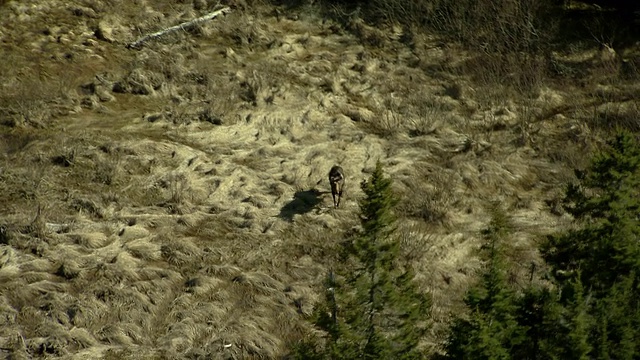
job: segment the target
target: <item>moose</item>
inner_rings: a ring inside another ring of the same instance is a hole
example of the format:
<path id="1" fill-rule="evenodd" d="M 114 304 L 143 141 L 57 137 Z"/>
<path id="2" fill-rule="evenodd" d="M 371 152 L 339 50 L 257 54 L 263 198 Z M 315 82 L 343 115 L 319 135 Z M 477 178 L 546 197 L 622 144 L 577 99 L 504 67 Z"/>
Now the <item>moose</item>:
<path id="1" fill-rule="evenodd" d="M 335 209 L 339 207 L 341 198 L 343 193 L 343 190 L 345 182 L 345 178 L 343 169 L 340 166 L 336 165 L 330 169 L 329 174 L 329 181 L 331 188 L 332 195 Z"/>

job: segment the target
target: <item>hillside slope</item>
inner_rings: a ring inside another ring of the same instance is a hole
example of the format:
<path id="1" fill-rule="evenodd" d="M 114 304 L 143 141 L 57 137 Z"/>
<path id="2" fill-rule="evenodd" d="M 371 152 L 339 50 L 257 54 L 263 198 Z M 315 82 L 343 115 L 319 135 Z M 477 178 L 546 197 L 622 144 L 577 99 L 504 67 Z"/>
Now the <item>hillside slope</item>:
<path id="1" fill-rule="evenodd" d="M 138 50 L 125 45 L 148 33 L 192 19 L 214 10 L 213 2 L 52 0 L 5 2 L 0 9 L 3 61 L 0 130 L 0 353 L 22 358 L 51 355 L 73 358 L 276 358 L 310 328 L 305 321 L 319 297 L 322 281 L 342 240 L 357 224 L 359 185 L 380 159 L 401 198 L 399 210 L 404 251 L 416 264 L 422 288 L 434 294 L 436 325 L 427 345 L 438 346 L 441 327 L 457 306 L 478 264 L 473 251 L 478 245 L 478 232 L 487 222 L 486 205 L 498 201 L 515 221 L 514 254 L 526 274 L 537 260 L 531 241 L 567 222 L 553 205 L 561 186 L 589 148 L 589 131 L 574 108 L 564 115 L 538 116 L 565 105 L 571 95 L 545 87 L 525 103 L 492 96 L 455 71 L 470 55 L 433 37 L 405 33 L 403 28 L 375 29 L 354 18 L 347 27 L 321 15 L 311 6 L 294 9 L 233 4 L 230 12 L 205 24 L 146 43 Z M 327 174 L 333 164 L 341 164 L 347 174 L 346 197 L 341 208 L 332 209 Z"/>

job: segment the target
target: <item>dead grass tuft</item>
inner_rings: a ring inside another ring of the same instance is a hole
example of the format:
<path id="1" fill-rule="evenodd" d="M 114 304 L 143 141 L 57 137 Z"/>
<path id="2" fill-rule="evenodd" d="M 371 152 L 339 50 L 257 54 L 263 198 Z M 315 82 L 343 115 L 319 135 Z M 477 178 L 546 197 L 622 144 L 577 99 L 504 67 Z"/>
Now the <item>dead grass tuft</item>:
<path id="1" fill-rule="evenodd" d="M 71 233 L 67 235 L 71 240 L 74 243 L 84 248 L 91 249 L 97 249 L 106 246 L 114 240 L 113 238 L 109 239 L 107 235 L 97 232 L 87 232 L 83 233 Z"/>
<path id="2" fill-rule="evenodd" d="M 200 257 L 202 253 L 201 249 L 193 243 L 192 239 L 183 237 L 178 241 L 171 239 L 163 239 L 160 249 L 163 259 L 174 266 L 183 266 L 191 263 L 192 259 Z"/>
<path id="3" fill-rule="evenodd" d="M 428 223 L 437 224 L 447 224 L 449 220 L 448 214 L 454 205 L 456 198 L 457 177 L 450 171 L 443 169 L 437 169 L 422 168 L 418 168 L 405 183 L 407 187 L 402 197 L 403 201 L 399 204 L 398 209 L 401 214 L 410 218 L 420 219 Z M 414 182 L 413 179 L 421 179 L 425 176 L 428 180 L 428 184 L 419 180 Z"/>
<path id="4" fill-rule="evenodd" d="M 232 278 L 231 281 L 236 284 L 246 287 L 251 290 L 242 290 L 264 295 L 274 295 L 283 292 L 284 286 L 266 274 L 256 273 L 242 273 Z"/>
<path id="5" fill-rule="evenodd" d="M 159 260 L 162 254 L 160 245 L 152 242 L 147 238 L 142 238 L 144 239 L 139 239 L 128 242 L 125 246 L 125 249 L 137 258 L 142 259 L 148 261 L 152 261 Z"/>

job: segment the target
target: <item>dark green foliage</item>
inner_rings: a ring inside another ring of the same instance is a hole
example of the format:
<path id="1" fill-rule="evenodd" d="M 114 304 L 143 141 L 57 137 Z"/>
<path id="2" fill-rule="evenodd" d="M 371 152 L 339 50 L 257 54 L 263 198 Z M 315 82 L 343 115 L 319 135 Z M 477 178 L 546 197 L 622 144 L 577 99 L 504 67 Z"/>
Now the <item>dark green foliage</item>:
<path id="1" fill-rule="evenodd" d="M 575 218 L 581 228 L 550 237 L 542 249 L 543 256 L 552 268 L 558 285 L 563 291 L 562 303 L 565 310 L 564 320 L 568 331 L 562 358 L 580 359 L 595 358 L 604 359 L 636 359 L 640 357 L 640 295 L 637 276 L 640 265 L 640 147 L 633 134 L 621 131 L 609 144 L 606 149 L 595 157 L 591 165 L 584 172 L 576 172 L 580 184 L 572 184 L 566 189 L 565 207 Z"/>
<path id="2" fill-rule="evenodd" d="M 368 238 L 375 240 L 385 238 L 394 231 L 393 226 L 396 220 L 392 210 L 398 201 L 393 195 L 391 186 L 392 180 L 384 177 L 381 164 L 379 161 L 370 179 L 361 184 L 361 188 L 366 197 L 360 202 L 361 224 L 363 228 L 363 236 L 361 238 L 363 242 Z"/>
<path id="3" fill-rule="evenodd" d="M 321 360 L 326 358 L 319 347 L 317 339 L 308 337 L 303 339 L 294 345 L 293 350 L 291 354 L 295 359 L 316 360 Z"/>
<path id="4" fill-rule="evenodd" d="M 596 156 L 590 167 L 584 172 L 576 172 L 581 184 L 569 184 L 565 201 L 565 208 L 583 225 L 581 229 L 550 237 L 542 252 L 548 263 L 557 270 L 561 281 L 563 276 L 570 276 L 577 269 L 581 270 L 583 284 L 598 293 L 607 291 L 620 276 L 626 276 L 640 268 L 640 243 L 637 239 L 640 235 L 640 172 L 640 149 L 632 134 L 623 131 L 610 142 L 607 150 Z"/>
<path id="5" fill-rule="evenodd" d="M 576 220 L 576 229 L 549 237 L 540 250 L 551 272 L 550 283 L 541 284 L 532 282 L 528 288 L 514 288 L 507 280 L 509 265 L 507 258 L 510 228 L 508 217 L 498 209 L 494 209 L 492 221 L 483 233 L 484 243 L 480 254 L 485 263 L 478 285 L 469 290 L 464 300 L 470 312 L 454 319 L 446 346 L 446 359 L 514 359 L 535 360 L 640 359 L 640 282 L 637 276 L 640 268 L 640 147 L 634 135 L 621 131 L 583 172 L 576 172 L 579 182 L 568 186 L 564 203 L 566 209 Z M 391 210 L 394 202 L 390 194 L 390 184 L 378 167 L 370 182 L 362 185 L 366 196 L 361 205 L 363 231 L 345 256 L 352 271 L 344 274 L 342 284 L 332 280 L 326 287 L 334 290 L 327 293 L 322 316 L 318 316 L 317 324 L 329 334 L 326 345 L 314 347 L 306 358 L 420 358 L 416 345 L 424 332 L 423 323 L 429 307 L 411 281 L 413 276 L 409 269 L 400 270 L 397 263 L 398 245 L 391 236 L 394 220 Z"/>
<path id="6" fill-rule="evenodd" d="M 593 347 L 589 344 L 589 337 L 590 319 L 587 312 L 587 300 L 583 297 L 584 290 L 579 276 L 570 285 L 569 301 L 565 308 L 566 314 L 566 344 L 560 344 L 563 350 L 564 358 L 569 359 L 584 360 L 589 359 L 589 355 Z"/>
<path id="7" fill-rule="evenodd" d="M 512 352 L 512 358 L 526 360 L 543 360 L 558 359 L 561 357 L 556 356 L 557 349 L 564 345 L 564 343 L 560 335 L 566 332 L 562 325 L 561 319 L 563 308 L 559 305 L 556 292 L 546 287 L 536 287 L 532 286 L 524 290 L 523 294 L 518 297 L 516 307 L 516 317 L 518 322 L 523 328 L 525 333 L 525 337 L 524 341 L 515 347 Z"/>
<path id="8" fill-rule="evenodd" d="M 518 324 L 516 316 L 516 295 L 506 282 L 506 273 L 508 269 L 504 260 L 504 248 L 509 229 L 508 219 L 504 213 L 496 208 L 491 222 L 487 230 L 483 232 L 485 242 L 481 254 L 487 263 L 477 286 L 468 291 L 465 302 L 471 313 L 468 319 L 458 318 L 452 328 L 447 346 L 447 359 L 511 359 L 511 354 L 524 340 L 525 328 Z"/>
<path id="9" fill-rule="evenodd" d="M 592 315 L 597 323 L 594 338 L 595 346 L 599 348 L 600 357 L 615 359 L 637 359 L 640 355 L 640 316 L 638 306 L 638 295 L 637 280 L 635 274 L 631 274 L 613 285 L 605 297 L 596 300 Z"/>
<path id="10" fill-rule="evenodd" d="M 411 268 L 399 262 L 399 241 L 392 236 L 395 219 L 392 209 L 396 202 L 391 189 L 392 181 L 384 176 L 379 162 L 370 180 L 361 185 L 365 198 L 360 202 L 362 231 L 344 255 L 346 265 L 338 272 L 343 281 L 338 282 L 331 273 L 326 284 L 327 291 L 325 300 L 316 310 L 315 325 L 327 333 L 324 346 L 316 353 L 325 358 L 341 359 L 419 359 L 424 357 L 418 345 L 428 328 L 431 303 L 430 298 L 418 289 L 413 281 L 414 275 Z"/>

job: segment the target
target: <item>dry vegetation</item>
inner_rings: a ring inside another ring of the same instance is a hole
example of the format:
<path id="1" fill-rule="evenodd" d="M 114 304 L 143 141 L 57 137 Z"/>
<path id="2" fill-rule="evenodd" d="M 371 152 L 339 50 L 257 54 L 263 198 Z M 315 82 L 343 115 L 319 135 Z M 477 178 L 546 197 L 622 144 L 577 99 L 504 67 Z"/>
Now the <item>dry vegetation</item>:
<path id="1" fill-rule="evenodd" d="M 360 183 L 381 159 L 400 196 L 400 231 L 407 257 L 417 265 L 419 284 L 434 295 L 436 325 L 428 342 L 437 348 L 443 324 L 457 307 L 477 268 L 478 233 L 488 222 L 487 204 L 498 201 L 513 217 L 516 229 L 512 259 L 522 267 L 512 281 L 524 281 L 537 257 L 532 245 L 538 236 L 559 228 L 568 220 L 556 204 L 563 185 L 597 143 L 598 133 L 616 125 L 637 128 L 639 87 L 618 74 L 620 64 L 588 46 L 554 54 L 557 70 L 567 74 L 559 84 L 538 82 L 527 92 L 478 80 L 474 56 L 462 47 L 396 25 L 380 30 L 355 17 L 346 24 L 319 14 L 310 4 L 294 10 L 262 4 L 231 3 L 232 12 L 211 22 L 146 43 L 141 49 L 127 49 L 126 45 L 145 34 L 196 18 L 217 8 L 213 1 L 23 0 L 0 2 L 0 79 L 0 355 L 18 359 L 52 355 L 76 359 L 232 358 L 277 358 L 310 329 L 305 319 L 320 296 L 321 283 L 344 237 L 356 226 Z M 326 174 L 333 163 L 340 163 L 348 175 L 343 208 L 332 209 Z M 631 62 L 624 62 L 626 78 L 636 76 Z M 581 85 L 572 80 L 587 71 Z"/>

